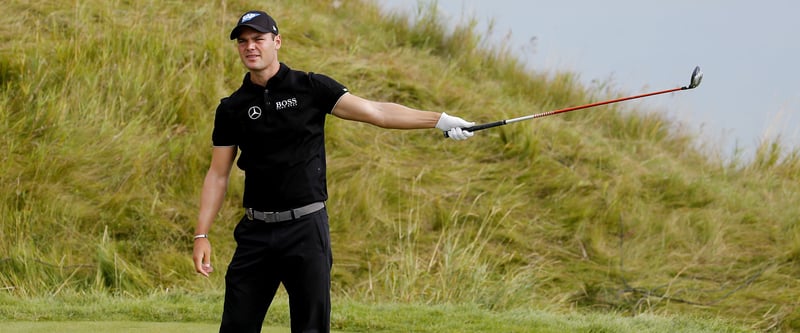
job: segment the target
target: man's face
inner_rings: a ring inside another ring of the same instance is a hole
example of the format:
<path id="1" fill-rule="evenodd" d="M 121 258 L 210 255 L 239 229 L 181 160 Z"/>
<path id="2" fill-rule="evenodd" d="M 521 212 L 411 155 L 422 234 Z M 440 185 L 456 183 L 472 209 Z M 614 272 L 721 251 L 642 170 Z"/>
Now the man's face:
<path id="1" fill-rule="evenodd" d="M 250 28 L 244 28 L 237 39 L 238 49 L 241 61 L 248 70 L 253 71 L 262 71 L 266 69 L 271 65 L 277 63 L 277 51 L 280 47 L 281 43 L 280 37 L 270 33 L 262 33 Z"/>

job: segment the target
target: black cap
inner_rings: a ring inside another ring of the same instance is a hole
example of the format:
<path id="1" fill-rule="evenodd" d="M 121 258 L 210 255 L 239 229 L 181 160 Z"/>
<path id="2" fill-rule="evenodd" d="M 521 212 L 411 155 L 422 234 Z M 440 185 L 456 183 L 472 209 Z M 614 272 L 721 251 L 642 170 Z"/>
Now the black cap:
<path id="1" fill-rule="evenodd" d="M 232 40 L 238 38 L 243 27 L 249 27 L 263 33 L 272 33 L 276 35 L 278 34 L 278 30 L 277 25 L 274 19 L 266 13 L 262 11 L 248 11 L 241 16 L 235 28 L 231 31 L 230 38 Z"/>

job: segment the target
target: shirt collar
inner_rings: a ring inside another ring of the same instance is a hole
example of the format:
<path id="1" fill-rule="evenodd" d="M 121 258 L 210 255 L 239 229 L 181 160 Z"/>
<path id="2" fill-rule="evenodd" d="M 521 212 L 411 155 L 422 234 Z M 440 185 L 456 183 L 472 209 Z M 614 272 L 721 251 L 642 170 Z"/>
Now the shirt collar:
<path id="1" fill-rule="evenodd" d="M 266 87 L 268 88 L 280 84 L 284 79 L 287 75 L 290 69 L 288 66 L 281 62 L 278 72 L 271 78 L 267 82 Z M 245 74 L 243 81 L 243 86 L 248 87 L 259 88 L 263 89 L 265 87 L 260 87 L 252 82 L 250 79 L 250 74 L 249 72 Z"/>

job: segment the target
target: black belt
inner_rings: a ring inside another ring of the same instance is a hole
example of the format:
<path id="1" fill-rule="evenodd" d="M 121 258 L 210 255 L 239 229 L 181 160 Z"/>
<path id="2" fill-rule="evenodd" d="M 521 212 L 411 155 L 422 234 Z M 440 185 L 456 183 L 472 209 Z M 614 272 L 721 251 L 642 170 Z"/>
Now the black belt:
<path id="1" fill-rule="evenodd" d="M 247 208 L 245 209 L 248 220 L 257 220 L 269 223 L 288 221 L 297 219 L 301 217 L 318 211 L 325 207 L 325 202 L 316 202 L 297 208 L 285 211 L 275 212 L 265 212 L 257 211 L 251 208 Z"/>

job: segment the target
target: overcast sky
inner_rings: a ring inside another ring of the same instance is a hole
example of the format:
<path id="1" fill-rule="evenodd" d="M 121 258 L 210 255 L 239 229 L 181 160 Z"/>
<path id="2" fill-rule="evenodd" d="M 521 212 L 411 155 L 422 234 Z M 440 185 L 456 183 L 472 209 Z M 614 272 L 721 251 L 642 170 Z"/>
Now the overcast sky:
<path id="1" fill-rule="evenodd" d="M 736 146 L 744 150 L 745 157 L 751 155 L 755 146 L 765 137 L 781 136 L 786 144 L 796 148 L 800 146 L 800 44 L 796 35 L 800 30 L 800 1 L 779 0 L 771 1 L 676 0 L 670 1 L 638 0 L 613 0 L 595 1 L 437 0 L 438 7 L 452 25 L 474 17 L 481 23 L 477 31 L 486 31 L 487 24 L 493 19 L 495 39 L 502 39 L 510 34 L 513 48 L 530 68 L 541 71 L 571 71 L 579 74 L 582 82 L 588 85 L 594 80 L 611 83 L 619 92 L 631 95 L 687 85 L 693 67 L 699 65 L 705 74 L 702 85 L 694 90 L 652 97 L 624 103 L 652 108 L 688 125 L 708 142 L 728 155 Z M 386 9 L 415 13 L 419 2 L 415 0 L 375 0 Z"/>

